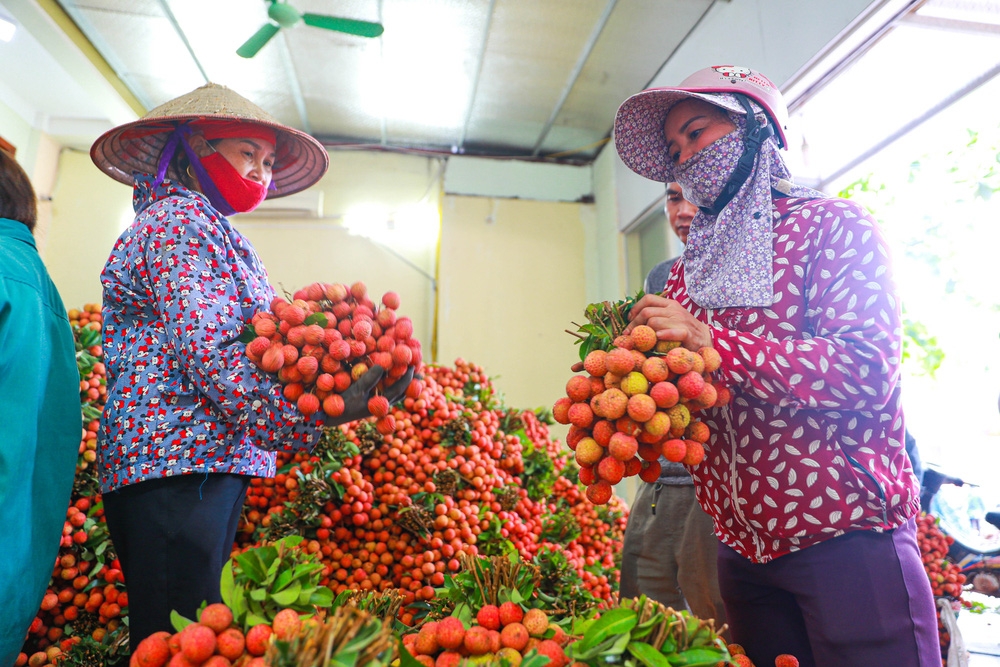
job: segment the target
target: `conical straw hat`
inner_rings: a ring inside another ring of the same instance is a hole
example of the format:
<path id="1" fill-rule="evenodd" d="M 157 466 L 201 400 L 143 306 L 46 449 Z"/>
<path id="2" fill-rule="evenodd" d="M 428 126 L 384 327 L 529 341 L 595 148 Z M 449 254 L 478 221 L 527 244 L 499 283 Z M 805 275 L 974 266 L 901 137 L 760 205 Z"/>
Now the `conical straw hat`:
<path id="1" fill-rule="evenodd" d="M 95 141 L 89 153 L 97 166 L 117 181 L 132 185 L 134 172 L 156 175 L 161 152 L 173 129 L 184 123 L 202 120 L 230 120 L 242 123 L 252 123 L 273 129 L 277 134 L 277 155 L 272 177 L 274 189 L 268 191 L 268 198 L 282 197 L 305 189 L 317 182 L 329 168 L 329 156 L 322 144 L 310 135 L 282 124 L 259 107 L 225 86 L 210 83 L 154 108 L 140 119 L 109 130 Z"/>

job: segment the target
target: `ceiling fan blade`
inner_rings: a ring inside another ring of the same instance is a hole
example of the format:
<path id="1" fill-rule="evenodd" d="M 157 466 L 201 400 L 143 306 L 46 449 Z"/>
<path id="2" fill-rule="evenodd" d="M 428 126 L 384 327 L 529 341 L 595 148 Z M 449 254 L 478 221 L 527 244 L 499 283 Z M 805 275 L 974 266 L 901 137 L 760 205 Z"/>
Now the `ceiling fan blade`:
<path id="1" fill-rule="evenodd" d="M 359 36 L 372 38 L 380 36 L 384 30 L 383 26 L 379 23 L 315 14 L 303 13 L 302 18 L 305 24 L 312 26 Z"/>
<path id="2" fill-rule="evenodd" d="M 272 23 L 266 23 L 237 50 L 237 54 L 244 58 L 251 58 L 257 54 L 279 30 L 279 26 Z"/>

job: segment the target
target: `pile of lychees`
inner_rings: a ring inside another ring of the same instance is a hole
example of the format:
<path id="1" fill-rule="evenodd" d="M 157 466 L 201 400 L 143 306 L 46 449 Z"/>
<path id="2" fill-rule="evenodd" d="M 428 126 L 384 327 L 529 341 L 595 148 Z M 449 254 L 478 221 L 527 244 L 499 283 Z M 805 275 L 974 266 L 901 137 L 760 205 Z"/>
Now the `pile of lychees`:
<path id="1" fill-rule="evenodd" d="M 252 319 L 248 329 L 253 338 L 247 343 L 247 354 L 250 360 L 265 372 L 276 374 L 283 387 L 285 397 L 295 403 L 306 416 L 322 410 L 329 416 L 338 417 L 346 409 L 341 394 L 355 381 L 376 364 L 386 371 L 380 386 L 388 385 L 402 377 L 410 367 L 419 367 L 422 357 L 420 342 L 412 337 L 413 325 L 410 318 L 396 316 L 400 301 L 397 292 L 387 292 L 381 297 L 381 308 L 369 298 L 366 285 L 360 281 L 350 285 L 318 282 L 294 292 L 291 301 L 278 295 L 271 303 L 270 312 L 260 311 Z M 394 430 L 388 402 L 382 395 L 376 395 L 369 402 L 369 411 L 378 418 L 376 425 L 383 434 Z"/>
<path id="2" fill-rule="evenodd" d="M 499 605 L 485 604 L 477 612 L 472 623 L 467 625 L 455 615 L 422 624 L 418 632 L 402 635 L 403 646 L 420 664 L 429 667 L 457 667 L 464 664 L 497 664 L 520 665 L 525 655 L 533 651 L 547 658 L 550 667 L 564 667 L 568 662 L 564 649 L 570 638 L 560 626 L 551 622 L 546 611 L 536 608 L 525 610 L 518 604 L 508 601 Z"/>
<path id="3" fill-rule="evenodd" d="M 625 477 L 638 474 L 644 481 L 654 482 L 662 472 L 658 457 L 692 466 L 698 465 L 705 456 L 704 446 L 710 435 L 707 425 L 692 416 L 699 410 L 728 403 L 730 390 L 713 384 L 711 374 L 720 366 L 721 358 L 716 350 L 706 347 L 694 352 L 670 341 L 658 341 L 654 329 L 640 324 L 628 334 L 617 335 L 610 350 L 594 349 L 587 353 L 583 361 L 584 374 L 572 376 L 566 386 L 567 396 L 559 399 L 553 407 L 553 417 L 560 423 L 570 425 L 567 442 L 580 466 L 580 480 L 587 485 L 587 498 L 596 504 L 606 503 L 611 496 L 611 487 Z"/>

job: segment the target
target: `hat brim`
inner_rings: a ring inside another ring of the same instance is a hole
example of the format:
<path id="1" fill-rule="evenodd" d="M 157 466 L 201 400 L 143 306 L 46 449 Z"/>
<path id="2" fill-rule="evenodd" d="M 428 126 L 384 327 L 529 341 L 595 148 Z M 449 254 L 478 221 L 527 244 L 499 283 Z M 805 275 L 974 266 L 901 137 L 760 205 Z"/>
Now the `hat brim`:
<path id="1" fill-rule="evenodd" d="M 193 114 L 164 117 L 147 117 L 113 128 L 97 139 L 91 148 L 90 155 L 95 164 L 115 180 L 132 186 L 135 172 L 156 175 L 161 152 L 175 126 L 191 122 L 229 120 L 239 124 L 251 123 L 275 130 L 278 141 L 276 148 L 277 156 L 272 175 L 273 189 L 269 189 L 267 198 L 271 199 L 290 195 L 310 187 L 322 178 L 329 166 L 329 155 L 321 143 L 310 135 L 276 122 L 227 114 Z"/>
<path id="2" fill-rule="evenodd" d="M 634 172 L 651 180 L 665 183 L 673 181 L 673 165 L 667 156 L 664 124 L 667 115 L 674 105 L 683 100 L 692 98 L 699 99 L 727 110 L 745 115 L 745 110 L 736 99 L 719 91 L 701 91 L 673 88 L 657 88 L 643 91 L 628 98 L 617 110 L 614 126 L 614 139 L 617 152 L 624 163 Z"/>

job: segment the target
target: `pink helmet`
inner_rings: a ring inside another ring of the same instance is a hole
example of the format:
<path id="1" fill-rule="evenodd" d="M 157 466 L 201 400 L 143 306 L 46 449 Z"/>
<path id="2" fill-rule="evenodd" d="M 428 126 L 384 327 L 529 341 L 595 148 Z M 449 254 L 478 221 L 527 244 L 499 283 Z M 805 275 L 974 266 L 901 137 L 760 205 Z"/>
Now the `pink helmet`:
<path id="1" fill-rule="evenodd" d="M 745 114 L 746 110 L 735 97 L 719 93 L 743 94 L 757 104 L 766 114 L 775 131 L 779 146 L 788 148 L 784 131 L 788 120 L 788 111 L 778 87 L 763 75 L 748 68 L 730 65 L 723 65 L 702 69 L 689 76 L 677 87 L 647 89 L 628 98 L 620 107 L 616 115 L 614 127 L 615 145 L 620 157 L 630 169 L 647 178 L 661 182 L 672 181 L 672 165 L 667 157 L 663 126 L 667 114 L 676 103 L 686 98 L 697 98 L 736 113 Z"/>

